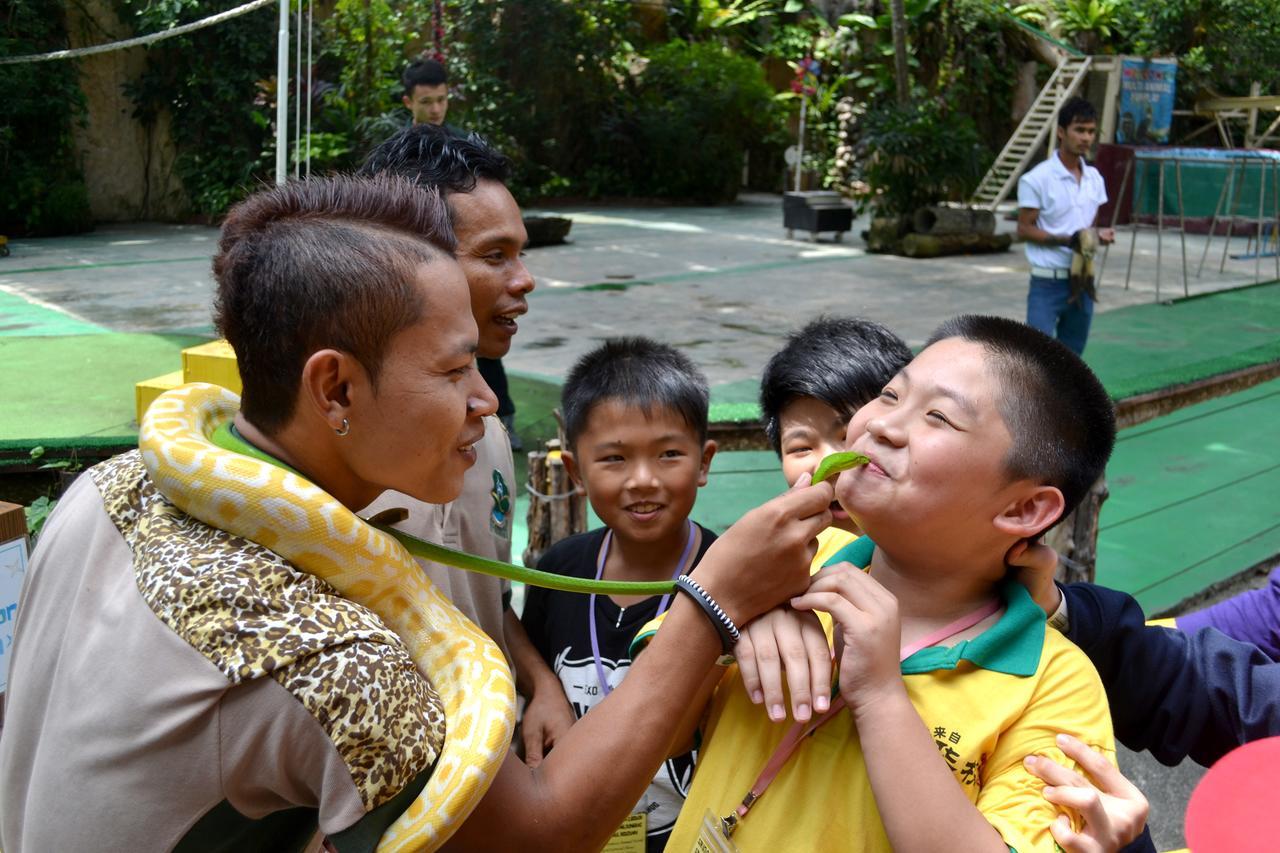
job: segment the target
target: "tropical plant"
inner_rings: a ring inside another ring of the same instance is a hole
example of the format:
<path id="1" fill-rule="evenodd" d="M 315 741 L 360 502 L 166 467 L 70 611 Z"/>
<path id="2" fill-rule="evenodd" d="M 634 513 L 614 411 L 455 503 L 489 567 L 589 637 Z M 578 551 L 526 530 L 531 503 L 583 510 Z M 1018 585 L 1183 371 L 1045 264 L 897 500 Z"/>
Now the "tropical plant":
<path id="1" fill-rule="evenodd" d="M 134 103 L 134 116 L 147 128 L 153 127 L 162 112 L 168 112 L 178 155 L 174 166 L 195 209 L 206 216 L 215 217 L 250 190 L 264 173 L 261 168 L 271 144 L 270 123 L 259 83 L 263 68 L 274 68 L 276 33 L 267 22 L 270 16 L 261 11 L 158 43 L 147 49 L 145 68 L 139 77 L 124 86 Z M 158 4 L 144 0 L 116 0 L 118 14 L 139 32 L 156 32 L 224 10 L 221 0 L 170 0 Z"/>
<path id="2" fill-rule="evenodd" d="M 668 4 L 668 21 L 673 37 L 689 41 L 704 40 L 712 36 L 728 34 L 732 30 L 753 24 L 778 14 L 774 0 L 732 0 L 728 3 L 721 3 L 716 0 L 671 0 Z"/>
<path id="3" fill-rule="evenodd" d="M 1055 27 L 1065 36 L 1073 38 L 1085 53 L 1096 53 L 1101 46 L 1113 38 L 1120 15 L 1121 0 L 1055 0 L 1053 9 L 1056 16 Z"/>
<path id="4" fill-rule="evenodd" d="M 629 106 L 624 83 L 631 78 L 635 51 L 630 42 L 633 26 L 630 3 L 625 0 L 603 0 L 591 3 L 567 3 L 562 0 L 460 0 L 449 9 L 450 71 L 462 85 L 457 124 L 485 135 L 513 159 L 515 170 L 512 187 L 518 198 L 528 199 L 574 192 L 590 194 L 615 183 L 614 153 L 606 143 L 609 128 L 626 116 Z"/>
<path id="5" fill-rule="evenodd" d="M 965 198 L 977 184 L 991 159 L 991 154 L 981 143 L 970 117 L 935 98 L 916 103 L 905 109 L 891 104 L 869 112 L 864 116 L 858 144 L 858 160 L 867 189 L 859 200 L 864 208 L 871 207 L 880 215 L 895 216 L 908 215 L 922 205 Z"/>
<path id="6" fill-rule="evenodd" d="M 677 39 L 652 51 L 635 87 L 634 111 L 627 123 L 615 126 L 611 140 L 630 156 L 627 171 L 628 189 L 639 194 L 719 202 L 733 199 L 742 180 L 743 159 L 749 146 L 764 144 L 780 149 L 786 142 L 781 130 L 781 110 L 757 63 L 714 44 L 690 44 Z M 633 142 L 628 146 L 622 136 L 630 136 Z"/>
<path id="7" fill-rule="evenodd" d="M 43 62 L 0 66 L 0 87 L 4 92 L 4 108 L 0 112 L 0 233 L 48 235 L 80 232 L 92 227 L 87 191 L 78 167 L 73 136 L 75 124 L 83 120 L 85 104 L 73 62 Z M 11 0 L 0 20 L 0 55 L 17 56 L 67 47 L 61 4 L 55 0 Z"/>
<path id="8" fill-rule="evenodd" d="M 1266 92 L 1280 92 L 1280 4 L 1275 0 L 1125 0 L 1117 27 L 1124 37 L 1120 44 L 1120 50 L 1146 56 L 1179 56 L 1179 92 L 1188 96 L 1200 89 L 1233 95 L 1247 95 L 1255 81 Z"/>

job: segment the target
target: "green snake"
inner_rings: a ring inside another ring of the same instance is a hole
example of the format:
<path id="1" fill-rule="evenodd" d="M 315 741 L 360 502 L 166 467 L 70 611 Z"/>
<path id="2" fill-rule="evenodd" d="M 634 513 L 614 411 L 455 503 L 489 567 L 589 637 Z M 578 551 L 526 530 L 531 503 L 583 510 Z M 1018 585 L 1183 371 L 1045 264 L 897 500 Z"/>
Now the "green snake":
<path id="1" fill-rule="evenodd" d="M 605 595 L 661 595 L 672 593 L 675 588 L 674 581 L 640 582 L 599 580 L 566 576 L 490 559 L 455 550 L 421 539 L 380 521 L 385 513 L 373 519 L 365 519 L 375 528 L 395 538 L 413 555 L 437 563 L 539 587 L 574 593 Z M 842 451 L 827 455 L 822 459 L 812 475 L 812 483 L 822 482 L 852 468 L 867 464 L 868 457 L 854 452 Z M 228 450 L 256 458 L 268 463 L 287 468 L 283 463 L 243 440 L 227 423 L 218 428 L 211 438 L 214 443 Z"/>
<path id="2" fill-rule="evenodd" d="M 571 592 L 652 595 L 673 591 L 672 582 L 646 583 L 602 582 L 574 579 L 465 554 L 365 521 L 305 477 L 236 436 L 228 427 L 239 407 L 239 397 L 218 386 L 195 383 L 164 393 L 150 406 L 140 427 L 139 450 L 153 482 L 166 499 L 193 518 L 268 548 L 336 588 L 343 596 L 374 611 L 398 634 L 444 703 L 448 731 L 433 773 L 419 796 L 380 840 L 379 850 L 434 850 L 444 843 L 469 815 L 492 782 L 507 754 L 514 726 L 514 684 L 505 660 L 495 644 L 449 602 L 420 570 L 414 556 L 464 569 Z M 853 453 L 838 453 L 823 459 L 812 477 L 815 483 L 867 460 Z"/>

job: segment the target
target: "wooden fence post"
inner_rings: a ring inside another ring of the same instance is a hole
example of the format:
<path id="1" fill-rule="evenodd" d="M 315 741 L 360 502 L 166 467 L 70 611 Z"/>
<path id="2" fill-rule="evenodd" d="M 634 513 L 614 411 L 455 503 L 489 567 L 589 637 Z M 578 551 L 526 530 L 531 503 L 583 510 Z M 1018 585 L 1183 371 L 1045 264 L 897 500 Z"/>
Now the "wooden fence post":
<path id="1" fill-rule="evenodd" d="M 1094 582 L 1096 574 L 1097 542 L 1101 507 L 1109 495 L 1104 475 L 1096 481 L 1073 512 L 1045 536 L 1045 542 L 1059 554 L 1060 559 L 1055 578 L 1061 583 L 1084 582 Z"/>
<path id="2" fill-rule="evenodd" d="M 550 546 L 563 538 L 586 531 L 586 497 L 576 491 L 562 460 L 559 440 L 547 441 L 545 450 L 529 452 L 529 481 L 525 488 L 530 500 L 527 516 L 528 543 L 522 557 L 525 566 L 534 566 Z"/>

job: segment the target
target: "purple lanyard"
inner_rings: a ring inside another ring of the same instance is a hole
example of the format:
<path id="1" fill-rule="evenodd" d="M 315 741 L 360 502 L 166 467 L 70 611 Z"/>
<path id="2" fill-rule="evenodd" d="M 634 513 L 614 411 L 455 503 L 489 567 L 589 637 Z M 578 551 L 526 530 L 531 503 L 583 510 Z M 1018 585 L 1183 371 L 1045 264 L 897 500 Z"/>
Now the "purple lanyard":
<path id="1" fill-rule="evenodd" d="M 613 690 L 607 681 L 602 663 L 596 625 L 596 593 L 591 593 L 589 600 L 589 626 L 594 665 L 599 683 L 605 697 Z M 687 572 L 687 566 L 694 538 L 694 528 L 692 520 L 687 520 L 687 531 L 685 544 L 673 578 Z M 607 529 L 598 555 L 596 581 L 601 580 L 612 539 L 612 531 Z M 673 594 L 667 593 L 660 601 L 655 618 L 665 612 Z"/>

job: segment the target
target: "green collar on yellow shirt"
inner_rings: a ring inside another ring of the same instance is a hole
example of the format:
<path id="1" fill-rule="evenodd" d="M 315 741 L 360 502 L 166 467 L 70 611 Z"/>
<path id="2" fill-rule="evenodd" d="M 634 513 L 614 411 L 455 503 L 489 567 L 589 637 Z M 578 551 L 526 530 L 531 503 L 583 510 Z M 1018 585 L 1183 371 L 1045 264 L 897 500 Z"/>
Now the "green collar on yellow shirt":
<path id="1" fill-rule="evenodd" d="M 934 646 L 920 650 L 901 663 L 901 671 L 905 675 L 955 668 L 962 659 L 981 668 L 1019 677 L 1031 676 L 1037 671 L 1044 642 L 1046 623 L 1044 612 L 1021 584 L 1008 579 L 999 588 L 1006 608 L 996 624 L 975 638 L 960 641 L 952 646 Z M 864 569 L 869 566 L 876 546 L 869 537 L 863 536 L 847 544 L 828 559 L 824 565 L 847 562 Z"/>

